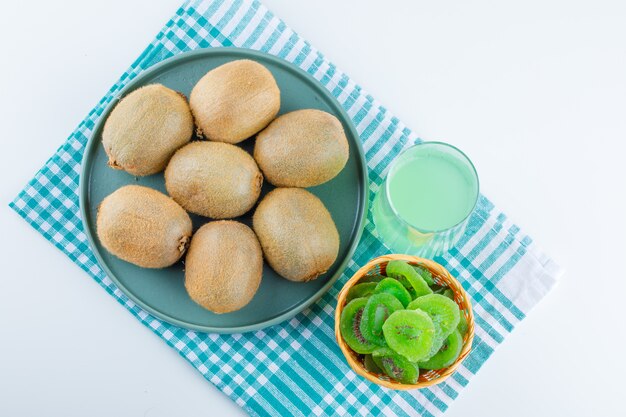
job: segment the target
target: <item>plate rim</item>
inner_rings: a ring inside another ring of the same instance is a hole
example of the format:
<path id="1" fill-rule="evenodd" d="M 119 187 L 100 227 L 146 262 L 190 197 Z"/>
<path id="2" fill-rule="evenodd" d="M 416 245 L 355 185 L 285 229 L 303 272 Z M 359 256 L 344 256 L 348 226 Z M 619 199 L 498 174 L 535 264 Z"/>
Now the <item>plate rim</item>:
<path id="1" fill-rule="evenodd" d="M 125 85 L 104 108 L 93 128 L 84 149 L 79 182 L 79 204 L 82 224 L 90 247 L 100 267 L 122 292 L 137 305 L 155 317 L 170 324 L 183 328 L 208 333 L 230 334 L 257 331 L 283 322 L 293 317 L 317 301 L 330 289 L 343 273 L 352 258 L 361 239 L 368 211 L 369 199 L 369 176 L 363 146 L 352 120 L 337 99 L 314 77 L 296 65 L 277 56 L 251 49 L 234 47 L 212 47 L 183 52 L 159 62 L 142 71 Z M 360 165 L 360 175 L 362 179 L 359 185 L 361 197 L 356 222 L 356 230 L 348 247 L 346 255 L 337 267 L 337 270 L 318 291 L 294 307 L 270 319 L 246 325 L 226 327 L 216 327 L 208 325 L 199 325 L 183 321 L 162 312 L 143 302 L 122 284 L 101 256 L 96 244 L 96 238 L 91 231 L 92 222 L 88 211 L 89 181 L 93 158 L 87 158 L 101 142 L 95 139 L 101 130 L 108 115 L 120 98 L 130 92 L 143 80 L 162 68 L 191 56 L 213 55 L 214 54 L 225 54 L 239 59 L 260 58 L 296 72 L 311 83 L 315 89 L 330 101 L 346 123 L 351 135 L 356 139 L 356 151 Z"/>

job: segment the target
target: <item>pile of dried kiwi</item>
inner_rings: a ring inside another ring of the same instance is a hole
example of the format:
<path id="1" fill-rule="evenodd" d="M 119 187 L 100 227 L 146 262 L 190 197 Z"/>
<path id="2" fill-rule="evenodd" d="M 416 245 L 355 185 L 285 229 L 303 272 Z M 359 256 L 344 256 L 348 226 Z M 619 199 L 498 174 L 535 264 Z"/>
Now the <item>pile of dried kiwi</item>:
<path id="1" fill-rule="evenodd" d="M 271 72 L 253 60 L 236 60 L 210 70 L 193 86 L 189 101 L 184 95 L 161 84 L 147 85 L 128 94 L 114 107 L 103 127 L 102 142 L 111 168 L 122 170 L 136 177 L 163 173 L 168 195 L 140 185 L 127 185 L 113 192 L 100 203 L 97 218 L 97 233 L 101 243 L 110 252 L 123 260 L 145 268 L 163 268 L 175 264 L 186 252 L 185 287 L 191 299 L 201 306 L 216 313 L 226 313 L 240 309 L 251 301 L 261 283 L 264 258 L 279 275 L 291 281 L 304 282 L 315 279 L 330 268 L 338 256 L 339 236 L 335 223 L 321 200 L 303 188 L 319 185 L 333 179 L 344 168 L 349 156 L 349 145 L 341 123 L 335 116 L 317 109 L 301 109 L 278 116 L 282 94 Z M 188 212 L 211 219 L 194 233 Z M 254 209 L 252 228 L 234 219 Z M 247 140 L 255 140 L 253 156 L 236 145 Z M 275 187 L 258 204 L 264 179 Z"/>
<path id="2" fill-rule="evenodd" d="M 453 298 L 452 289 L 436 284 L 430 271 L 422 266 L 415 266 L 403 261 L 389 261 L 386 267 L 386 276 L 378 275 L 366 276 L 349 290 L 340 320 L 340 330 L 344 340 L 360 357 L 366 369 L 373 373 L 385 375 L 403 384 L 416 384 L 421 370 L 435 370 L 445 368 L 453 364 L 459 356 L 463 345 L 464 336 L 467 331 L 467 322 Z"/>

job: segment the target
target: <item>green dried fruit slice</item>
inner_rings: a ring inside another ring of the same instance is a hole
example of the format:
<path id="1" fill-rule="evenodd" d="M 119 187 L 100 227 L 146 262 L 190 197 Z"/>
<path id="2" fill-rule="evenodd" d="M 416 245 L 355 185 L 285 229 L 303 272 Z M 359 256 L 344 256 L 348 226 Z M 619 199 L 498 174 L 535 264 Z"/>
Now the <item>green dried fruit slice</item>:
<path id="1" fill-rule="evenodd" d="M 400 301 L 392 295 L 387 293 L 378 293 L 369 297 L 363 311 L 360 330 L 365 339 L 374 344 L 380 346 L 386 346 L 386 344 L 382 329 L 384 323 L 393 312 L 405 308 Z"/>
<path id="2" fill-rule="evenodd" d="M 395 279 L 391 278 L 385 278 L 377 284 L 375 289 L 375 293 L 386 293 L 390 294 L 398 299 L 402 304 L 404 308 L 412 301 L 412 297 L 404 286 L 400 282 Z"/>
<path id="3" fill-rule="evenodd" d="M 454 300 L 454 292 L 450 289 L 448 288 L 443 291 L 442 295 L 452 300 Z"/>
<path id="4" fill-rule="evenodd" d="M 433 292 L 433 294 L 437 294 L 445 296 L 450 299 L 454 300 L 454 293 L 452 289 L 447 286 L 442 286 L 435 284 L 430 287 Z"/>
<path id="5" fill-rule="evenodd" d="M 381 281 L 382 279 L 387 278 L 382 275 L 377 274 L 375 275 L 367 275 L 363 277 L 359 280 L 359 283 L 367 283 L 372 282 L 377 283 Z"/>
<path id="6" fill-rule="evenodd" d="M 382 371 L 381 373 L 385 373 L 383 369 L 383 366 L 381 360 L 383 353 L 383 352 L 390 351 L 388 352 L 393 352 L 392 350 L 387 347 L 383 347 L 385 348 L 379 348 L 373 352 L 372 352 L 371 356 L 373 361 Z"/>
<path id="7" fill-rule="evenodd" d="M 364 308 L 367 302 L 367 298 L 358 298 L 353 300 L 345 306 L 341 314 L 340 321 L 340 331 L 344 340 L 355 352 L 363 354 L 371 353 L 372 351 L 378 347 L 367 340 L 362 334 L 360 329 L 362 318 Z"/>
<path id="8" fill-rule="evenodd" d="M 441 294 L 449 287 L 442 286 L 438 284 L 432 284 L 434 285 L 430 285 L 431 290 L 436 294 Z"/>
<path id="9" fill-rule="evenodd" d="M 397 260 L 389 261 L 386 268 L 387 275 L 390 277 L 395 278 L 407 288 L 412 288 L 413 291 L 409 290 L 412 296 L 416 298 L 433 292 L 430 288 L 427 283 L 417 271 L 410 265 L 406 262 Z"/>
<path id="10" fill-rule="evenodd" d="M 459 325 L 458 323 L 457 329 L 461 335 L 462 336 L 464 337 L 468 330 L 468 324 L 466 316 L 461 311 Z"/>
<path id="11" fill-rule="evenodd" d="M 419 368 L 417 364 L 410 361 L 406 358 L 396 353 L 389 349 L 381 349 L 376 351 L 371 355 L 376 364 L 391 378 L 399 382 L 406 384 L 416 384 L 419 378 Z"/>
<path id="12" fill-rule="evenodd" d="M 385 340 L 388 346 L 396 352 L 413 362 L 424 359 L 431 350 L 435 335 L 435 327 L 433 322 L 429 315 L 422 311 L 418 310 L 401 310 L 392 313 L 383 325 L 383 332 Z"/>
<path id="13" fill-rule="evenodd" d="M 443 344 L 445 340 L 458 326 L 460 319 L 460 311 L 458 305 L 452 300 L 442 295 L 436 294 L 430 294 L 418 298 L 412 301 L 407 308 L 413 310 L 418 309 L 428 314 L 434 323 L 435 331 L 435 336 L 431 350 L 427 356 L 429 358 L 436 354 Z"/>
<path id="14" fill-rule="evenodd" d="M 373 294 L 377 284 L 373 282 L 369 283 L 361 283 L 357 284 L 350 288 L 346 297 L 346 302 L 349 302 L 354 299 L 358 298 L 367 297 L 372 294 Z"/>
<path id="15" fill-rule="evenodd" d="M 367 354 L 369 355 L 365 355 L 363 363 L 365 368 L 366 369 L 372 373 L 383 374 L 384 372 L 380 366 L 375 362 L 372 356 L 373 355 Z"/>
<path id="16" fill-rule="evenodd" d="M 411 297 L 411 301 L 417 298 L 418 297 L 417 293 L 411 284 L 405 278 L 401 277 L 397 278 L 397 281 L 402 284 L 409 293 Z"/>
<path id="17" fill-rule="evenodd" d="M 433 279 L 432 274 L 428 269 L 422 266 L 413 266 L 413 269 L 423 278 L 426 283 L 430 286 L 434 285 L 435 283 Z"/>
<path id="18" fill-rule="evenodd" d="M 447 337 L 439 351 L 427 361 L 418 363 L 419 368 L 428 370 L 432 370 L 445 368 L 453 364 L 459 356 L 463 346 L 463 338 L 459 332 L 460 331 L 455 330 Z"/>

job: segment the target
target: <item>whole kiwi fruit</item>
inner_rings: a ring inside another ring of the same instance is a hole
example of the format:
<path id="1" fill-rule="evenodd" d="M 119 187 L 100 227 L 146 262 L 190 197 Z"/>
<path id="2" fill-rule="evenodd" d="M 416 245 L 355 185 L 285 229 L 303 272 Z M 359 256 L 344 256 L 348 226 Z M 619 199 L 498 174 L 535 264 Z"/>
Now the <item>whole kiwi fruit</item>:
<path id="1" fill-rule="evenodd" d="M 248 226 L 235 221 L 216 221 L 205 224 L 194 235 L 185 261 L 185 287 L 192 300 L 201 306 L 215 313 L 227 313 L 240 309 L 249 303 L 255 294 L 261 282 L 263 266 L 262 251 L 256 236 Z"/>
<path id="2" fill-rule="evenodd" d="M 112 168 L 121 169 L 135 176 L 149 175 L 162 171 L 175 151 L 190 141 L 194 127 L 193 118 L 185 96 L 160 84 L 152 84 L 140 88 L 130 93 L 117 104 L 105 122 L 102 134 L 102 142 L 109 159 L 108 163 Z"/>
<path id="3" fill-rule="evenodd" d="M 320 110 L 310 109 L 304 109 L 291 112 L 280 116 L 261 132 L 257 136 L 254 151 L 254 157 L 268 182 L 279 187 L 310 187 L 324 183 L 335 177 L 344 167 L 349 157 L 349 145 L 341 123 L 335 116 Z"/>
<path id="4" fill-rule="evenodd" d="M 225 143 L 203 141 L 190 143 L 177 151 L 170 161 L 165 172 L 166 189 L 173 199 L 188 211 L 216 219 L 230 218 L 240 216 L 251 209 L 260 195 L 263 177 L 253 158 L 246 152 L 237 146 Z"/>
<path id="5" fill-rule="evenodd" d="M 230 143 L 238 143 L 252 136 L 266 126 L 276 115 L 280 108 L 280 92 L 275 80 L 270 71 L 262 65 L 252 60 L 236 60 L 220 66 L 210 71 L 199 80 L 192 90 L 190 97 L 190 105 L 197 125 L 203 135 L 209 140 Z"/>
<path id="6" fill-rule="evenodd" d="M 97 215 L 97 234 L 101 243 L 109 252 L 123 260 L 145 268 L 161 268 L 169 266 L 178 261 L 187 249 L 192 233 L 192 223 L 187 212 L 169 197 L 153 189 L 136 185 L 128 185 L 118 189 L 106 197 L 99 205 Z"/>
<path id="7" fill-rule="evenodd" d="M 337 258 L 339 247 L 339 235 L 330 213 L 318 198 L 304 189 L 292 188 L 276 188 L 265 196 L 258 206 L 253 216 L 253 227 L 258 237 L 266 259 L 269 264 L 278 274 L 291 281 L 304 282 L 312 280 L 327 271 Z"/>

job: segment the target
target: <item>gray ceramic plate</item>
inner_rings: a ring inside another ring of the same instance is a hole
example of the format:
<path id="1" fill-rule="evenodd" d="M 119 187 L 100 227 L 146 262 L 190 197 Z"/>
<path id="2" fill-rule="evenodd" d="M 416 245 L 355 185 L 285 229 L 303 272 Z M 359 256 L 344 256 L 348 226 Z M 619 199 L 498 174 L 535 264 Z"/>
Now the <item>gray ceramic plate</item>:
<path id="1" fill-rule="evenodd" d="M 349 118 L 341 107 L 322 85 L 302 70 L 276 57 L 250 50 L 233 48 L 215 48 L 184 53 L 153 66 L 128 84 L 121 96 L 147 84 L 160 83 L 189 96 L 192 87 L 207 71 L 232 60 L 247 58 L 263 64 L 272 72 L 281 90 L 281 114 L 298 109 L 309 108 L 321 109 L 335 115 L 343 124 L 350 146 L 350 156 L 346 166 L 337 177 L 325 184 L 308 189 L 323 201 L 333 217 L 340 235 L 340 248 L 337 260 L 327 273 L 312 282 L 294 283 L 280 277 L 269 266 L 265 265 L 261 285 L 253 300 L 244 308 L 233 313 L 218 315 L 201 308 L 188 297 L 184 287 L 183 261 L 162 270 L 143 269 L 114 257 L 103 248 L 98 240 L 95 227 L 97 207 L 106 195 L 126 184 L 140 184 L 165 192 L 163 174 L 136 178 L 124 172 L 109 168 L 101 140 L 103 124 L 116 101 L 107 108 L 96 127 L 84 154 L 80 187 L 80 203 L 85 231 L 100 265 L 108 275 L 127 296 L 153 315 L 178 326 L 206 332 L 236 333 L 260 329 L 287 320 L 311 304 L 324 294 L 340 276 L 352 255 L 361 235 L 367 204 L 367 171 L 360 140 Z M 195 230 L 211 219 L 191 215 Z M 241 143 L 244 149 L 251 152 L 255 141 L 253 137 Z M 236 219 L 250 225 L 252 212 Z M 271 190 L 272 186 L 264 184 L 262 196 Z"/>

